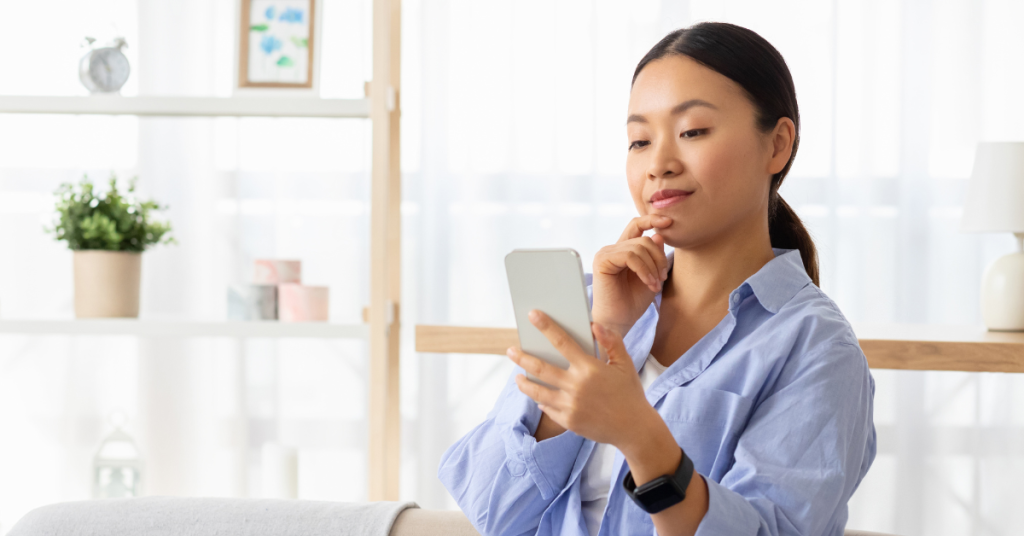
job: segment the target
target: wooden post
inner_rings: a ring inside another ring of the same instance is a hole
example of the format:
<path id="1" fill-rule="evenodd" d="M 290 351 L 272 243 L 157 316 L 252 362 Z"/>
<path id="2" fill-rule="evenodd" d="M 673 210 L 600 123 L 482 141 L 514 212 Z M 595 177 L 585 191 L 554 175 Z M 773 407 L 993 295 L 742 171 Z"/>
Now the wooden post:
<path id="1" fill-rule="evenodd" d="M 400 0 L 373 0 L 373 79 L 370 87 L 372 132 L 372 157 L 370 273 L 369 342 L 369 392 L 368 497 L 370 501 L 398 499 L 400 455 L 399 357 L 400 314 L 400 297 L 401 185 L 399 140 L 400 128 L 399 92 L 401 15 Z"/>

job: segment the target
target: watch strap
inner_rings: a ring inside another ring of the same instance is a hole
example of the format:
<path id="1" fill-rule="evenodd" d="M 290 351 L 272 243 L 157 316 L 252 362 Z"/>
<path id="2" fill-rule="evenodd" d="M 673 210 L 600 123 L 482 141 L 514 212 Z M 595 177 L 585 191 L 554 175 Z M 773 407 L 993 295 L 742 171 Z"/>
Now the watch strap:
<path id="1" fill-rule="evenodd" d="M 693 476 L 694 468 L 692 460 L 682 450 L 680 463 L 673 475 L 665 475 L 654 479 L 640 486 L 636 486 L 630 470 L 623 479 L 623 488 L 633 501 L 642 509 L 651 514 L 659 512 L 684 500 L 687 488 Z"/>

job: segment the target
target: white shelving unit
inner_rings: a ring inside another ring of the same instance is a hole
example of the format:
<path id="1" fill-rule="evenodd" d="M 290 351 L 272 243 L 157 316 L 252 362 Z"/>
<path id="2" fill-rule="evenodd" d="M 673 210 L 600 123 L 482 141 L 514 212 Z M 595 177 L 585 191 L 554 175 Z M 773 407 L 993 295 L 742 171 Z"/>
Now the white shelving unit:
<path id="1" fill-rule="evenodd" d="M 373 81 L 368 84 L 367 99 L 322 99 L 313 97 L 261 96 L 228 97 L 116 96 L 0 96 L 0 114 L 133 115 L 143 117 L 281 117 L 370 118 L 372 125 L 372 150 L 370 235 L 370 302 L 366 316 L 369 322 L 359 325 L 316 323 L 168 321 L 143 319 L 61 320 L 0 320 L 0 334 L 57 335 L 110 335 L 171 337 L 302 338 L 362 339 L 369 341 L 369 391 L 368 499 L 373 500 L 398 500 L 400 449 L 399 377 L 400 245 L 400 212 L 401 196 L 399 130 L 401 0 L 373 0 Z"/>
<path id="2" fill-rule="evenodd" d="M 67 319 L 63 320 L 0 320 L 0 334 L 55 335 L 72 335 L 76 336 L 111 335 L 157 337 L 217 337 L 240 338 L 319 338 L 342 339 L 367 339 L 369 331 L 367 324 L 297 323 L 284 323 L 273 321 L 255 321 L 251 322 L 231 321 L 224 322 L 208 321 L 113 319 Z"/>
<path id="3" fill-rule="evenodd" d="M 333 118 L 370 118 L 370 99 L 330 99 L 274 97 L 191 97 L 147 96 L 129 97 L 97 95 L 93 96 L 0 96 L 0 113 L 37 114 L 82 114 L 127 115 L 157 117 L 310 117 Z"/>

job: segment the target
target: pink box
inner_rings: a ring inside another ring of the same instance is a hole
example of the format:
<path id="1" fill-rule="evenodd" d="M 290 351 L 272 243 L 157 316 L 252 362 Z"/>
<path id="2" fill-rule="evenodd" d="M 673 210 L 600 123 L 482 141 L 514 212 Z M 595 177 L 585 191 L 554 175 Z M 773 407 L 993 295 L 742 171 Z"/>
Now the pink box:
<path id="1" fill-rule="evenodd" d="M 274 285 L 286 283 L 301 283 L 301 262 L 296 260 L 258 259 L 255 262 L 254 278 L 253 283 L 259 285 Z"/>
<path id="2" fill-rule="evenodd" d="M 329 299 L 328 287 L 318 286 L 308 286 L 287 283 L 278 286 L 278 319 L 283 322 L 304 322 L 315 321 L 324 322 L 328 321 L 328 305 Z"/>

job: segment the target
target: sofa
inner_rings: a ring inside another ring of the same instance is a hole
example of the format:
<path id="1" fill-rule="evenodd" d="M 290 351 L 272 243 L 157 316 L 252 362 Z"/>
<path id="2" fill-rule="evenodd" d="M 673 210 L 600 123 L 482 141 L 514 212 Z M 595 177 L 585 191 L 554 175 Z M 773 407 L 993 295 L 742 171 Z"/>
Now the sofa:
<path id="1" fill-rule="evenodd" d="M 147 497 L 136 499 L 110 499 L 59 503 L 38 508 L 25 515 L 9 532 L 8 536 L 344 536 L 480 536 L 462 512 L 421 509 L 409 502 L 341 503 L 321 501 L 256 499 Z M 844 536 L 887 536 L 876 533 L 847 530 Z"/>

